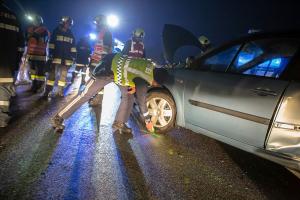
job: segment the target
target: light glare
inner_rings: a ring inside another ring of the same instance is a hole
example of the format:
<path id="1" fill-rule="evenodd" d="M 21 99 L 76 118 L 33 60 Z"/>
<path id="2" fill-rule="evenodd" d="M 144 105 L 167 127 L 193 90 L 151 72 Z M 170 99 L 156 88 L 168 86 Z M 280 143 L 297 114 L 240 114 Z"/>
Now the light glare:
<path id="1" fill-rule="evenodd" d="M 119 20 L 117 16 L 113 15 L 109 15 L 107 18 L 107 23 L 110 27 L 114 27 L 118 26 L 119 22 Z"/>

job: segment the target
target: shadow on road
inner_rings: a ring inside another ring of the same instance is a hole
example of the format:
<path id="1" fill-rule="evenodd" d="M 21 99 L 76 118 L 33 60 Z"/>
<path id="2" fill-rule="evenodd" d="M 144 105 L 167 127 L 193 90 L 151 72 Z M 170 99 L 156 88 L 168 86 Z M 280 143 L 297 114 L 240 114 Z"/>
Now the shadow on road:
<path id="1" fill-rule="evenodd" d="M 299 190 L 300 184 L 300 180 L 286 169 L 283 167 L 270 161 L 261 158 L 251 154 L 222 143 L 219 143 L 220 145 L 230 157 L 240 168 L 248 178 L 252 180 L 257 186 L 262 193 L 269 199 L 299 199 L 300 192 Z"/>
<path id="2" fill-rule="evenodd" d="M 118 158 L 119 165 L 121 170 L 123 181 L 124 186 L 127 188 L 127 197 L 130 199 L 149 199 L 148 195 L 147 195 L 149 192 L 149 188 L 148 188 L 145 180 L 144 175 L 141 169 L 133 151 L 130 144 L 130 140 L 134 137 L 130 134 L 122 134 L 114 133 L 114 136 Z"/>

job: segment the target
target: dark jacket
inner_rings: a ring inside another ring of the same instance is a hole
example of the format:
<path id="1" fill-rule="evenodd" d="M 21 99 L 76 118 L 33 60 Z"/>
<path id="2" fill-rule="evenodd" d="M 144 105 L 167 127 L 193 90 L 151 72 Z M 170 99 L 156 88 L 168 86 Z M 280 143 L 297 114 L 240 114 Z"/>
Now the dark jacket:
<path id="1" fill-rule="evenodd" d="M 49 44 L 49 54 L 51 58 L 52 56 L 52 63 L 57 64 L 67 65 L 71 65 L 76 57 L 76 53 L 77 53 L 75 44 L 75 39 L 71 30 L 63 31 L 61 25 L 60 25 L 53 31 Z"/>
<path id="2" fill-rule="evenodd" d="M 3 68 L 9 68 L 9 70 L 14 71 L 18 68 L 18 64 L 20 60 L 24 50 L 24 37 L 18 19 L 14 13 L 6 7 L 5 6 L 0 4 L 0 67 Z"/>
<path id="3" fill-rule="evenodd" d="M 76 49 L 77 47 L 77 55 L 76 64 L 79 65 L 88 65 L 89 63 L 89 59 L 91 52 L 91 47 L 87 40 L 85 39 L 81 39 L 77 44 Z"/>
<path id="4" fill-rule="evenodd" d="M 117 54 L 113 53 L 112 54 L 108 54 L 104 56 L 99 65 L 94 69 L 93 73 L 92 73 L 94 77 L 98 78 L 106 76 L 110 76 L 113 77 L 113 71 L 111 69 L 112 62 L 114 57 Z"/>

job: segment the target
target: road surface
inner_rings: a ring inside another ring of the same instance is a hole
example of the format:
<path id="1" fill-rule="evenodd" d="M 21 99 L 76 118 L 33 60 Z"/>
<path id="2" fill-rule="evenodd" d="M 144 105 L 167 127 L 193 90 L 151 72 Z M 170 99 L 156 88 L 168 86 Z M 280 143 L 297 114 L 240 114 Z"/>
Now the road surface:
<path id="1" fill-rule="evenodd" d="M 76 92 L 76 88 L 71 88 L 69 96 L 49 102 L 26 91 L 26 87 L 19 87 L 13 113 L 13 120 L 9 127 L 0 130 L 0 199 L 71 199 L 165 199 L 288 199 L 300 199 L 300 181 L 283 167 L 203 136 L 181 128 L 177 128 L 165 135 L 152 135 L 143 133 L 134 119 L 129 120 L 129 124 L 133 129 L 133 135 L 122 135 L 114 133 L 109 128 L 101 127 L 98 133 L 95 112 L 99 112 L 99 108 L 92 109 L 85 105 L 80 108 L 66 123 L 66 128 L 62 135 L 54 132 L 50 124 L 50 118 L 60 106 Z"/>

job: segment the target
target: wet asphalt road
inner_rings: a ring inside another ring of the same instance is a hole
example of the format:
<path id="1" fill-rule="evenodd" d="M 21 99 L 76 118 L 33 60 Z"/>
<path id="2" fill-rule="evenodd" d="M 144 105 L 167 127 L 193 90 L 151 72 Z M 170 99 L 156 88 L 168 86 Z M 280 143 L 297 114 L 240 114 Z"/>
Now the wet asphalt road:
<path id="1" fill-rule="evenodd" d="M 49 119 L 66 100 L 60 99 L 49 102 L 43 100 L 37 95 L 32 95 L 23 88 L 19 88 L 19 96 L 15 99 L 14 119 L 8 128 L 0 129 L 0 199 L 85 199 L 226 199 L 300 199 L 300 181 L 283 167 L 203 136 L 184 129 L 178 128 L 165 135 L 150 135 L 142 132 L 135 120 L 131 119 L 129 124 L 134 130 L 133 135 L 119 135 L 106 128 L 101 128 L 98 133 L 95 112 L 100 109 L 92 109 L 85 105 L 66 121 L 66 128 L 63 134 L 55 134 L 50 125 Z"/>

